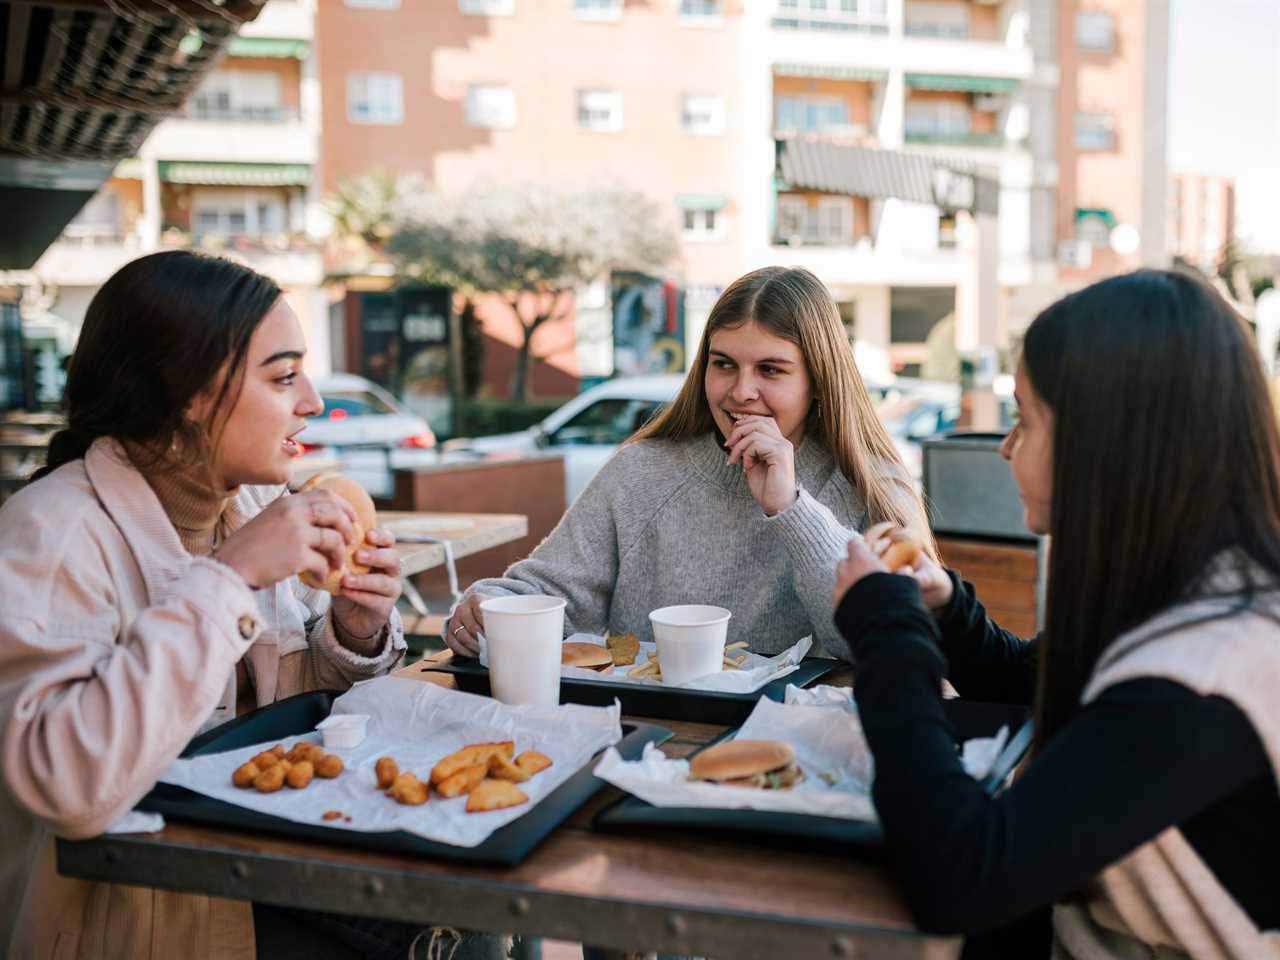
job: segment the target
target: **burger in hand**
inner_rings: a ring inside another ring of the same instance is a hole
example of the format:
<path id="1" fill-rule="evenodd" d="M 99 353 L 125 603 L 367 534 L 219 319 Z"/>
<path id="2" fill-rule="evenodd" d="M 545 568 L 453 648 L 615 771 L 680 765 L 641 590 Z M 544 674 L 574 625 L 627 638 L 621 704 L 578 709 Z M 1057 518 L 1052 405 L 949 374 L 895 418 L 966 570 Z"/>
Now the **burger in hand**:
<path id="1" fill-rule="evenodd" d="M 690 759 L 690 779 L 707 781 L 733 786 L 766 789 L 789 789 L 804 778 L 803 771 L 796 765 L 793 749 L 784 742 L 772 740 L 733 740 L 705 749 Z"/>
<path id="2" fill-rule="evenodd" d="M 321 580 L 309 571 L 301 572 L 300 579 L 308 586 L 334 594 L 340 594 L 343 577 L 349 574 L 364 574 L 369 572 L 369 567 L 355 561 L 354 556 L 357 550 L 366 547 L 366 533 L 377 525 L 376 513 L 372 500 L 366 491 L 355 481 L 341 474 L 330 472 L 316 474 L 299 488 L 300 493 L 315 489 L 327 489 L 348 502 L 354 510 L 358 519 L 355 525 L 356 541 L 348 547 L 348 561 L 342 567 L 330 571 L 325 579 Z"/>
<path id="3" fill-rule="evenodd" d="M 886 521 L 875 525 L 866 531 L 865 538 L 868 545 L 890 572 L 897 572 L 906 567 L 915 567 L 923 551 L 920 543 L 891 521 Z"/>

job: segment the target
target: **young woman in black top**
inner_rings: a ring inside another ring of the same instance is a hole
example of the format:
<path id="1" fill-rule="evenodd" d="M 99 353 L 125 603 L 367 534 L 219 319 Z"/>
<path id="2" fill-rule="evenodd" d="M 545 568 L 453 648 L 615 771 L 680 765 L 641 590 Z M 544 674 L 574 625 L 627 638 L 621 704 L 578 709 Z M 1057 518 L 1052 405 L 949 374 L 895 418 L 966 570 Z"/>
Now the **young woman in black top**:
<path id="1" fill-rule="evenodd" d="M 894 576 L 856 536 L 838 567 L 834 616 L 854 655 L 856 700 L 877 768 L 873 792 L 897 873 L 920 927 L 992 944 L 1014 924 L 1023 940 L 995 947 L 995 956 L 1049 956 L 1091 956 L 1213 955 L 1280 956 L 1280 910 L 1280 806 L 1275 765 L 1280 752 L 1280 444 L 1269 389 L 1247 327 L 1212 289 L 1181 274 L 1144 271 L 1099 282 L 1048 307 L 1028 329 L 1017 374 L 1019 421 L 1001 447 L 1021 494 L 1028 529 L 1052 535 L 1044 633 L 1022 641 L 991 622 L 968 583 L 929 562 Z M 939 692 L 944 675 L 966 699 L 1035 704 L 1036 733 L 1031 760 L 1009 789 L 993 799 L 962 771 Z"/>

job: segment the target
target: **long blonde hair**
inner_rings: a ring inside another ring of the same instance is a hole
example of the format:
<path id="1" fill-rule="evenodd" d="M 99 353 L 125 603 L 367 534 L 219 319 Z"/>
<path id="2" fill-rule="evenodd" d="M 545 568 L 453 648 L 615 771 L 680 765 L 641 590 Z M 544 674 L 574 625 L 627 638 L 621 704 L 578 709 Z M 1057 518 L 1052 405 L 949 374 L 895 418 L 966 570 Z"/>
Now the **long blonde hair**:
<path id="1" fill-rule="evenodd" d="M 856 366 L 835 302 L 822 282 L 807 269 L 764 267 L 740 277 L 723 292 L 710 313 L 695 360 L 677 397 L 661 414 L 634 434 L 628 442 L 646 439 L 683 439 L 705 434 L 715 427 L 705 389 L 711 337 L 718 330 L 753 322 L 800 348 L 812 383 L 814 398 L 806 422 L 805 437 L 817 439 L 831 454 L 838 467 L 864 501 L 871 524 L 890 520 L 908 529 L 924 543 L 931 557 L 937 554 L 922 503 L 890 437 L 878 417 Z"/>

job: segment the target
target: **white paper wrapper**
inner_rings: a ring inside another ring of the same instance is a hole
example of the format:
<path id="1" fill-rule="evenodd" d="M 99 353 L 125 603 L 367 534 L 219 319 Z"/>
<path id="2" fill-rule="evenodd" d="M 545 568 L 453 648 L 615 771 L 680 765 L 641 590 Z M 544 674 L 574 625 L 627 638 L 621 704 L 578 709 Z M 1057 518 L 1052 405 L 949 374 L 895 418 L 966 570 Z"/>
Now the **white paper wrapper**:
<path id="1" fill-rule="evenodd" d="M 827 706 L 786 705 L 767 699 L 761 699 L 736 736 L 742 739 L 781 739 L 792 746 L 806 779 L 789 790 L 771 790 L 726 786 L 688 780 L 688 761 L 668 758 L 650 744 L 639 761 L 625 762 L 615 749 L 608 750 L 596 766 L 595 775 L 656 806 L 749 809 L 799 813 L 873 822 L 877 819 L 869 794 L 871 758 L 855 711 L 836 711 Z"/>
<path id="2" fill-rule="evenodd" d="M 700 807 L 778 811 L 874 822 L 878 819 L 869 794 L 875 768 L 850 689 L 825 685 L 804 689 L 788 685 L 785 704 L 762 698 L 734 737 L 741 739 L 775 739 L 791 744 L 806 779 L 790 789 L 775 790 L 727 786 L 688 780 L 688 760 L 667 758 L 655 745 L 647 744 L 641 760 L 626 762 L 614 748 L 607 751 L 596 765 L 594 774 L 644 801 L 659 807 Z M 963 745 L 961 759 L 967 773 L 977 779 L 984 778 L 1007 741 L 1009 732 L 1004 726 L 995 737 L 972 739 Z"/>
<path id="3" fill-rule="evenodd" d="M 806 636 L 786 651 L 769 657 L 747 652 L 741 649 L 730 651 L 727 655 L 733 658 L 745 653 L 746 659 L 740 668 L 725 668 L 722 672 L 676 685 L 649 678 L 630 678 L 630 672 L 643 666 L 656 654 L 656 644 L 652 642 L 641 642 L 635 665 L 613 668 L 603 672 L 575 667 L 562 667 L 560 675 L 564 678 L 639 686 L 660 687 L 730 693 L 750 693 L 758 690 L 774 680 L 794 672 L 813 644 L 812 636 Z M 588 634 L 573 634 L 566 642 L 584 642 L 606 646 L 604 637 Z M 483 637 L 481 637 L 480 662 L 487 667 L 487 656 Z"/>
<path id="4" fill-rule="evenodd" d="M 282 789 L 270 795 L 236 788 L 229 782 L 233 771 L 257 753 L 274 745 L 275 740 L 211 756 L 175 761 L 159 779 L 215 798 L 294 821 L 365 832 L 404 830 L 432 840 L 469 848 L 482 843 L 493 831 L 523 815 L 588 762 L 596 752 L 621 740 L 620 706 L 507 706 L 497 701 L 406 678 L 384 677 L 360 683 L 335 701 L 332 713 L 369 714 L 368 737 L 355 749 L 330 751 L 343 757 L 345 771 L 332 781 L 317 777 L 303 790 Z M 498 811 L 469 814 L 465 811 L 466 796 L 447 800 L 434 793 L 423 806 L 403 806 L 376 789 L 375 763 L 379 757 L 391 755 L 401 768 L 426 781 L 435 762 L 467 744 L 514 739 L 516 754 L 532 748 L 549 756 L 554 764 L 519 786 L 530 802 Z M 323 813 L 338 809 L 353 820 L 323 820 Z M 303 739 L 320 743 L 319 733 L 283 740 L 288 745 Z"/>

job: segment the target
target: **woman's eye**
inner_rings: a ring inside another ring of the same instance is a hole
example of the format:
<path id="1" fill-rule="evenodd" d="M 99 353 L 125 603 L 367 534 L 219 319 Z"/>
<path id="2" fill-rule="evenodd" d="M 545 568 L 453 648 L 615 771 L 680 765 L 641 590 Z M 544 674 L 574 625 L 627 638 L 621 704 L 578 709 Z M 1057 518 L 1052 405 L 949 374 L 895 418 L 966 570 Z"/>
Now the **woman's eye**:
<path id="1" fill-rule="evenodd" d="M 712 360 L 712 364 L 718 369 L 729 369 L 733 366 L 731 362 L 722 359 Z"/>
<path id="2" fill-rule="evenodd" d="M 281 377 L 276 378 L 275 382 L 285 386 L 291 386 L 295 381 L 298 375 L 296 372 L 291 372 Z"/>
<path id="3" fill-rule="evenodd" d="M 768 376 L 773 376 L 781 373 L 782 372 L 779 368 L 771 366 L 765 366 L 761 368 L 762 372 Z"/>

